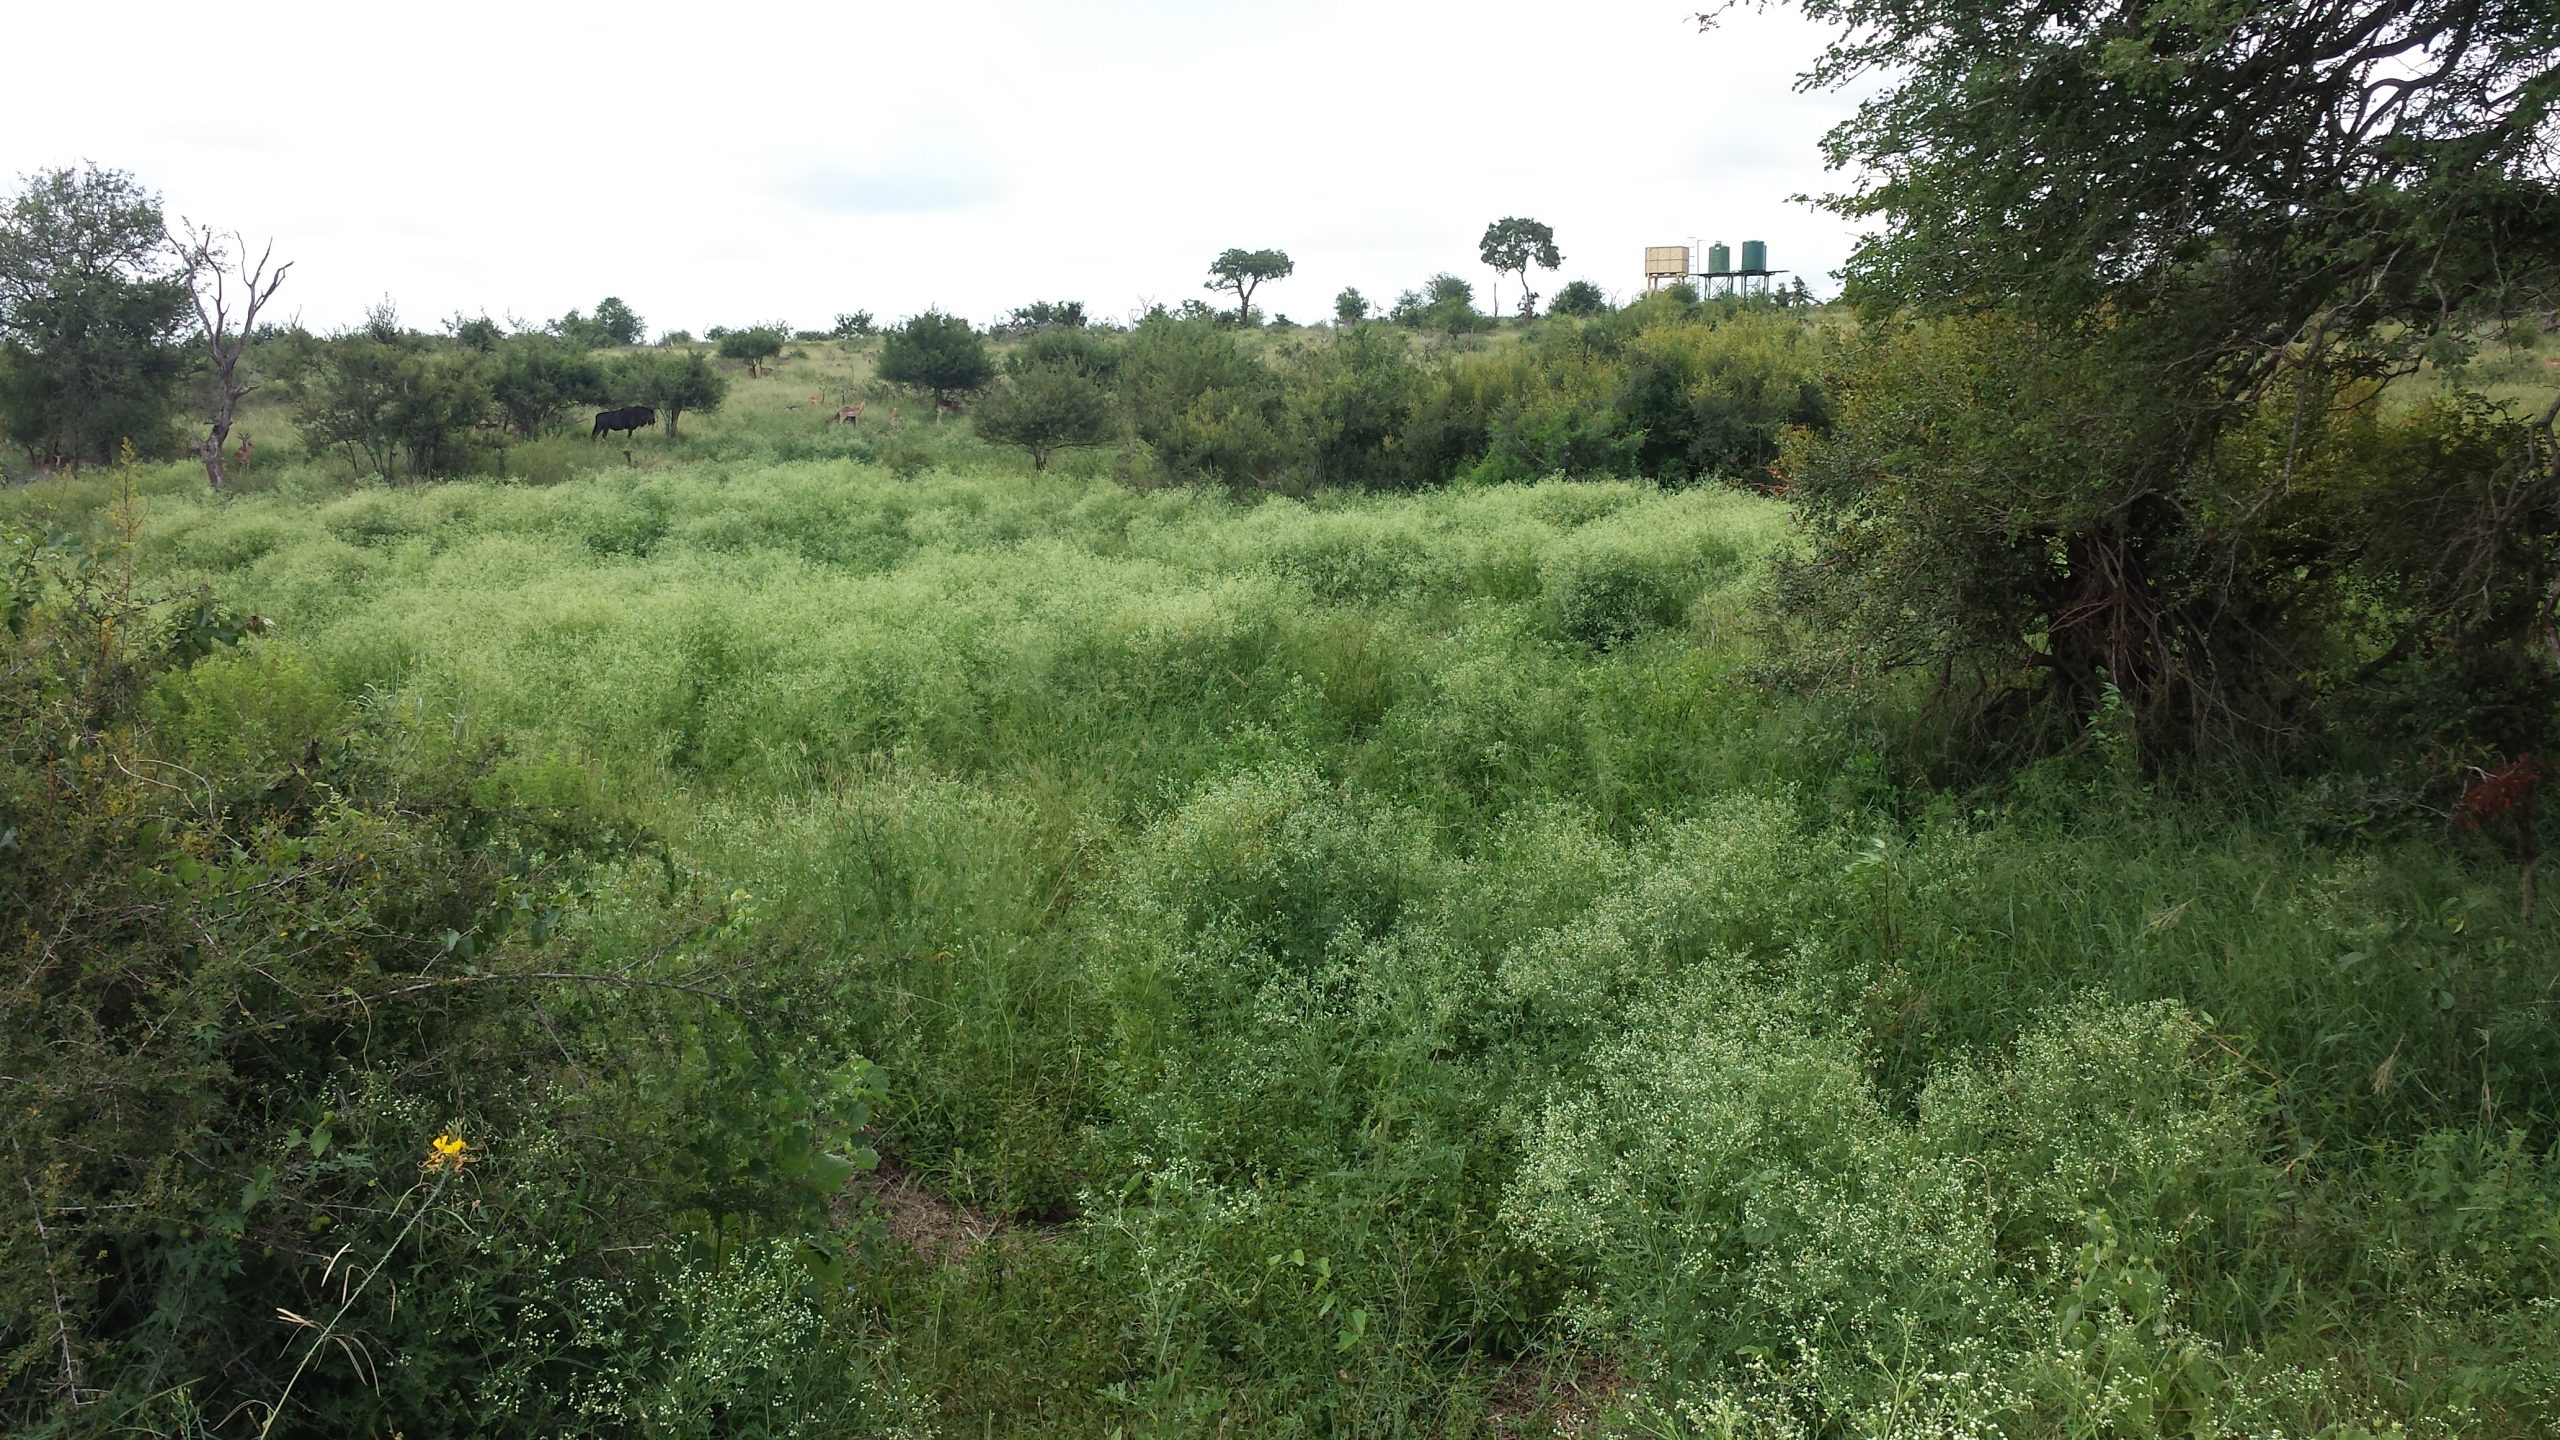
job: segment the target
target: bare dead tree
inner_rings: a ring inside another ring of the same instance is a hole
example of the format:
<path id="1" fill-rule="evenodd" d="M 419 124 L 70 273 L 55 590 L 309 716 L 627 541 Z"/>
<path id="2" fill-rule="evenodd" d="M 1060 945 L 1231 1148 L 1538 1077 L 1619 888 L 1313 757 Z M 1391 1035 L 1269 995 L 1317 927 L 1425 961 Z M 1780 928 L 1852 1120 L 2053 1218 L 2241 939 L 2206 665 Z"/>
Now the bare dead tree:
<path id="1" fill-rule="evenodd" d="M 214 490 L 226 488 L 225 451 L 239 400 L 256 387 L 256 380 L 242 375 L 239 365 L 262 310 L 284 280 L 293 263 L 272 264 L 272 240 L 253 263 L 248 260 L 244 238 L 236 231 L 227 236 L 185 220 L 169 239 L 184 268 L 199 319 L 202 338 L 213 363 L 215 393 L 208 434 L 198 447 Z M 242 309 L 235 326 L 231 312 L 235 303 Z"/>

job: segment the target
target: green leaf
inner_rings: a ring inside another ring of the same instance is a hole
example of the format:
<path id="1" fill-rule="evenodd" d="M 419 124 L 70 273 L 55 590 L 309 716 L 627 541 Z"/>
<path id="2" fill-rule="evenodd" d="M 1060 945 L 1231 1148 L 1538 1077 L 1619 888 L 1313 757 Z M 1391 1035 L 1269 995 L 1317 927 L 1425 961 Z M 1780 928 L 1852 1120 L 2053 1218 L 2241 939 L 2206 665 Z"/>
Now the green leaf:
<path id="1" fill-rule="evenodd" d="M 820 1152 L 807 1162 L 807 1172 L 815 1183 L 823 1188 L 832 1189 L 840 1187 L 856 1174 L 870 1167 L 855 1158 L 850 1158 L 829 1152 Z"/>

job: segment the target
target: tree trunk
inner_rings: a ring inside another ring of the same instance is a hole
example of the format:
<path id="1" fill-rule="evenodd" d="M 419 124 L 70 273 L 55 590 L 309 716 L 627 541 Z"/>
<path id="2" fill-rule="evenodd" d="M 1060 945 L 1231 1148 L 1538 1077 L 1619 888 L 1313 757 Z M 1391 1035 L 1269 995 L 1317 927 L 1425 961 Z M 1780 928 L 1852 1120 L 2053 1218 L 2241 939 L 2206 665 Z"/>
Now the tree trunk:
<path id="1" fill-rule="evenodd" d="M 235 383 L 236 357 L 217 365 L 216 387 L 217 401 L 202 454 L 211 489 L 223 491 L 227 484 L 224 456 L 239 393 Z"/>
<path id="2" fill-rule="evenodd" d="M 680 410 L 673 406 L 668 407 L 664 430 L 671 441 L 677 437 L 677 427 Z"/>
<path id="3" fill-rule="evenodd" d="M 2047 591 L 2047 664 L 2060 688 L 2067 713 L 2080 720 L 2100 710 L 2108 686 L 2113 685 L 2137 727 L 2136 745 L 2151 743 L 2153 723 L 2178 709 L 2184 697 L 2174 693 L 2181 681 L 2167 632 L 2172 622 L 2128 535 L 2110 529 L 2065 537 L 2065 572 Z"/>

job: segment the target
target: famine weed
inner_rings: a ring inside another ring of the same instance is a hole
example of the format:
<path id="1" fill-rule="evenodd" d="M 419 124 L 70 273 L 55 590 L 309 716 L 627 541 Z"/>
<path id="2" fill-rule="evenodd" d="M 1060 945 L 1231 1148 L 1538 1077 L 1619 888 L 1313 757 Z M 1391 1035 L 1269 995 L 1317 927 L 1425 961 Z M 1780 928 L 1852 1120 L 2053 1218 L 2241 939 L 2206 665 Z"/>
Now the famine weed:
<path id="1" fill-rule="evenodd" d="M 241 1218 L 179 1251 L 269 1302 L 348 1241 L 446 1282 L 405 1286 L 395 1326 L 378 1284 L 231 1395 L 281 1398 L 350 1431 L 471 1381 L 491 1431 L 636 1433 L 1494 1434 L 1528 1414 L 1529 1376 L 1580 1389 L 1596 1434 L 2539 1434 L 2550 1429 L 2552 1117 L 2560 1113 L 2551 934 L 2517 913 L 2512 861 L 2437 834 L 2305 832 L 2297 798 L 2262 776 L 2221 793 L 2142 773 L 2110 729 L 1995 795 L 1916 784 L 1909 716 L 1848 712 L 1750 686 L 1766 557 L 1790 543 L 1784 511 L 1746 495 L 1571 483 L 1254 503 L 1111 483 L 1108 457 L 1017 474 L 976 460 L 962 426 L 908 440 L 934 464 L 910 480 L 773 409 L 693 452 L 559 482 L 198 498 L 135 466 L 134 594 L 215 593 L 276 625 L 143 677 L 128 714 L 185 780 L 179 797 L 90 758 L 81 725 L 10 752 L 0 862 L 72 887 L 133 873 L 236 949 L 193 978 L 216 1036 L 259 967 L 317 995 L 425 966 L 435 1004 L 305 1033 L 340 1138 L 314 1160 L 311 1113 L 279 1118 L 171 1203 L 172 1226 Z M 361 1057 L 394 1055 L 475 1096 L 473 1194 L 505 1224 L 378 1223 L 351 1195 L 439 1111 L 393 1107 Z M 920 1212 L 969 1215 L 984 1243 L 909 1248 L 814 1219 L 872 1145 Z M 10 492 L 11 513 L 109 534 L 119 503 L 105 479 Z M 9 616 L 52 614 L 52 570 L 24 542 L 0 557 Z M 46 1115 L 98 1154 L 162 1153 L 163 1136 L 106 1132 L 72 1089 Z M 105 1224 L 58 1169 L 31 1177 L 53 1236 Z M 502 1364 L 421 1341 L 416 1326 L 506 1338 Z M 23 1418 L 61 1366 L 49 1349 L 4 1394 Z M 236 1199 L 272 1149 L 292 1159 L 254 1206 Z M 520 1080 L 498 1095 L 451 1079 L 456 1060 Z M 29 1265 L 0 1313 L 52 1308 Z M 381 1390 L 330 1362 L 363 1335 Z M 11 1255 L 37 1253 L 25 1219 L 0 1206 Z M 565 990 L 497 974 L 606 975 Z M 111 828 L 65 829 L 57 793 Z M 88 1350 L 83 1384 L 133 1362 Z"/>

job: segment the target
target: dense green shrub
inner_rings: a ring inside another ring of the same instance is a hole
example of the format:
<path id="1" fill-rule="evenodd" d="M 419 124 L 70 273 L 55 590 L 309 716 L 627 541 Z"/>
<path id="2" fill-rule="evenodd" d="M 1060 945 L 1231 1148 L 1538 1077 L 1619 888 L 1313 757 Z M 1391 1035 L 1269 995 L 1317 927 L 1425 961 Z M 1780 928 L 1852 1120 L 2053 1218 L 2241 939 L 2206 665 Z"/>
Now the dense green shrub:
<path id="1" fill-rule="evenodd" d="M 1005 371 L 1017 374 L 1036 367 L 1066 368 L 1108 386 L 1117 379 L 1124 352 L 1123 344 L 1108 333 L 1083 326 L 1052 326 L 1039 329 L 1009 351 L 1004 360 Z"/>
<path id="2" fill-rule="evenodd" d="M 604 368 L 579 347 L 546 335 L 530 333 L 506 338 L 486 348 L 493 357 L 487 373 L 491 397 L 512 432 L 519 438 L 530 438 L 554 423 L 572 406 L 604 402 Z"/>
<path id="3" fill-rule="evenodd" d="M 1576 279 L 1560 287 L 1550 304 L 1551 314 L 1564 317 L 1586 318 L 1604 313 L 1611 308 L 1605 293 L 1592 281 Z"/>
<path id="4" fill-rule="evenodd" d="M 1374 489 L 1403 488 L 1413 482 L 1413 471 L 1397 445 L 1411 418 L 1426 379 L 1395 337 L 1360 327 L 1303 356 L 1287 377 L 1295 427 L 1307 437 L 1309 463 L 1315 483 Z"/>
<path id="5" fill-rule="evenodd" d="M 1475 310 L 1472 284 L 1458 277 L 1444 273 L 1433 276 L 1420 291 L 1403 291 L 1387 314 L 1396 324 L 1455 336 L 1494 328 L 1495 319 Z"/>
<path id="6" fill-rule="evenodd" d="M 180 387 L 194 367 L 178 339 L 189 317 L 189 291 L 169 252 L 159 199 L 128 174 L 91 165 L 32 174 L 0 215 L 0 433 L 35 457 L 101 463 L 114 460 L 127 443 L 147 457 L 169 453 L 176 447 Z"/>
<path id="7" fill-rule="evenodd" d="M 1695 312 L 1656 300 L 1593 320 L 1548 325 L 1521 347 L 1495 354 L 1454 356 L 1441 366 L 1407 447 L 1433 458 L 1419 463 L 1443 475 L 1465 473 L 1481 479 L 1516 480 L 1548 475 L 1637 475 L 1672 484 L 1712 478 L 1762 485 L 1789 427 L 1821 428 L 1828 421 L 1824 343 L 1802 320 L 1765 307 L 1718 308 Z"/>
<path id="8" fill-rule="evenodd" d="M 757 982 L 736 979 L 755 919 L 746 895 L 708 901 L 673 871 L 652 872 L 579 769 L 514 755 L 495 740 L 417 724 L 391 706 L 352 707 L 299 660 L 244 638 L 263 624 L 195 595 L 146 604 L 120 556 L 82 564 L 47 555 L 9 531 L 0 674 L 0 933 L 8 980 L 0 1053 L 17 1141 L 9 1160 L 23 1201 L 0 1221 L 0 1413 L 16 1433 L 256 1432 L 279 1405 L 284 1428 L 348 1433 L 588 1430 L 709 1435 L 725 1410 L 793 1397 L 774 1434 L 864 1407 L 863 1377 L 806 1354 L 818 1335 L 850 1335 L 822 1200 L 849 1173 L 878 1082 L 866 1065 L 796 1057 L 747 1018 Z"/>
<path id="9" fill-rule="evenodd" d="M 1165 479 L 1297 492 L 1319 488 L 1408 489 L 1456 480 L 1517 481 L 1554 476 L 1641 476 L 1673 484 L 1708 478 L 1763 485 L 1785 428 L 1827 424 L 1828 400 L 1819 378 L 1826 345 L 1816 328 L 1771 306 L 1685 306 L 1659 297 L 1621 312 L 1544 327 L 1516 348 L 1436 356 L 1388 331 L 1348 329 L 1289 347 L 1257 346 L 1214 315 L 1151 315 L 1124 341 L 1078 327 L 1032 333 L 1005 361 L 1009 374 L 1059 366 L 1114 388 L 1121 417 Z"/>
<path id="10" fill-rule="evenodd" d="M 550 332 L 581 349 L 638 346 L 646 339 L 645 326 L 640 316 L 618 297 L 608 296 L 597 305 L 591 317 L 572 309 L 549 325 Z"/>
<path id="11" fill-rule="evenodd" d="M 498 322 L 485 314 L 467 317 L 458 312 L 444 322 L 444 328 L 455 344 L 462 348 L 485 354 L 494 353 L 507 337 L 507 333 Z"/>
<path id="12" fill-rule="evenodd" d="M 983 389 L 994 379 L 995 367 L 982 338 L 965 319 L 930 309 L 885 332 L 877 372 L 881 381 L 929 393 L 938 408 Z"/>
<path id="13" fill-rule="evenodd" d="M 2330 697 L 2335 714 L 2404 758 L 2435 746 L 2461 761 L 2540 748 L 2548 738 L 2554 678 L 2522 655 L 2560 521 L 2523 503 L 2543 465 L 2530 425 L 2474 399 L 2442 400 L 2393 417 L 2378 386 L 2331 373 L 2281 385 L 2200 453 L 2175 432 L 2193 419 L 2119 337 L 2058 331 L 2014 316 L 1895 326 L 1872 335 L 1840 373 L 1837 426 L 1794 445 L 1784 468 L 1812 545 L 1778 577 L 1789 615 L 1807 627 L 1806 670 L 1855 683 L 1913 669 L 1936 676 L 1955 715 L 1995 720 L 2014 743 L 2061 744 L 2119 694 L 2135 745 L 2150 754 L 2301 732 Z"/>
<path id="14" fill-rule="evenodd" d="M 1084 327 L 1088 321 L 1082 301 L 1036 301 L 1028 305 L 1017 307 L 1010 311 L 1002 328 L 1011 332 L 1025 334 L 1054 329 L 1070 329 Z"/>
<path id="15" fill-rule="evenodd" d="M 1742 309 L 1690 324 L 1649 323 L 1636 330 L 1620 355 L 1623 371 L 1614 405 L 1616 428 L 1633 436 L 1636 472 L 1669 482 L 1715 477 L 1765 485 L 1769 464 L 1778 457 L 1780 436 L 1792 427 L 1818 431 L 1827 424 L 1829 405 L 1822 381 L 1823 355 L 1817 333 L 1794 318 L 1769 309 Z"/>
<path id="16" fill-rule="evenodd" d="M 1032 456 L 1035 471 L 1046 471 L 1050 458 L 1062 449 L 1104 444 L 1117 434 L 1110 396 L 1100 381 L 1066 363 L 1031 364 L 1013 370 L 978 406 L 972 422 L 979 433 L 992 442 L 1022 447 Z"/>
<path id="17" fill-rule="evenodd" d="M 1820 202 L 1866 231 L 1843 276 L 1877 333 L 1878 356 L 1861 367 L 1854 438 L 1806 457 L 1831 505 L 1816 542 L 1845 598 L 1859 551 L 1931 552 L 1947 565 L 1925 585 L 1834 606 L 1826 646 L 1892 665 L 1939 621 L 1968 633 L 1915 661 L 1951 679 L 1943 705 L 2018 750 L 2058 746 L 2106 724 L 2152 764 L 2197 751 L 2270 759 L 2317 729 L 2325 690 L 2362 702 L 2376 675 L 2409 661 L 2498 719 L 2396 737 L 2405 757 L 2513 726 L 2560 685 L 2546 626 L 2519 622 L 2552 581 L 2553 411 L 2493 416 L 2487 396 L 2417 421 L 2383 448 L 2358 438 L 2382 384 L 2449 361 L 2560 293 L 2560 182 L 2548 153 L 2560 13 L 2535 0 L 2050 12 L 1962 0 L 1805 1 L 1808 13 L 1847 22 L 1804 78 L 1828 88 L 1891 72 L 1824 141 L 1848 188 Z M 2412 489 L 2345 505 L 2363 463 L 2395 448 Z M 2397 56 L 2434 56 L 2424 83 L 2412 85 Z"/>
<path id="18" fill-rule="evenodd" d="M 1149 445 L 1157 463 L 1176 479 L 1218 481 L 1234 486 L 1271 485 L 1287 472 L 1298 455 L 1291 441 L 1282 378 L 1246 347 L 1240 337 L 1214 321 L 1161 318 L 1143 320 L 1129 340 L 1121 372 L 1124 401 L 1134 432 Z"/>
<path id="19" fill-rule="evenodd" d="M 481 432 L 494 405 L 485 358 L 466 350 L 432 348 L 412 336 L 386 340 L 356 331 L 311 346 L 290 382 L 296 423 L 313 454 L 337 452 L 362 472 L 386 479 L 433 479 L 463 473 L 485 462 L 489 446 Z"/>

